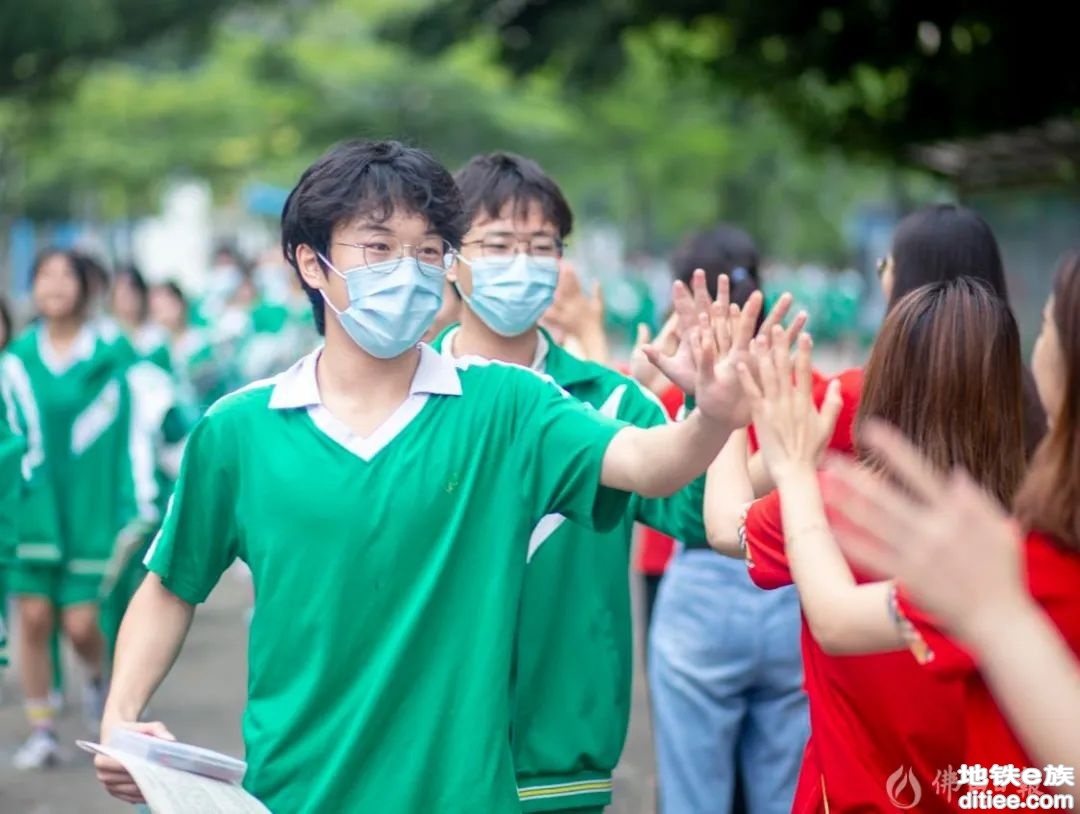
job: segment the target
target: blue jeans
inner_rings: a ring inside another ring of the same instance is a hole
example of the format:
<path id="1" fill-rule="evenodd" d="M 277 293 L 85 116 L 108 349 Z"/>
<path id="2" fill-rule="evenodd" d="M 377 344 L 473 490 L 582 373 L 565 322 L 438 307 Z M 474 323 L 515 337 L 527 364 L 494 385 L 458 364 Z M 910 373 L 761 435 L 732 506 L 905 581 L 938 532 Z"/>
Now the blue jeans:
<path id="1" fill-rule="evenodd" d="M 659 778 L 661 814 L 730 814 L 736 772 L 740 772 L 748 814 L 789 814 L 809 729 L 800 650 L 800 611 L 795 587 L 772 591 L 756 589 L 746 573 L 746 564 L 705 550 L 681 551 L 669 567 L 659 588 L 650 635 L 648 671 Z"/>

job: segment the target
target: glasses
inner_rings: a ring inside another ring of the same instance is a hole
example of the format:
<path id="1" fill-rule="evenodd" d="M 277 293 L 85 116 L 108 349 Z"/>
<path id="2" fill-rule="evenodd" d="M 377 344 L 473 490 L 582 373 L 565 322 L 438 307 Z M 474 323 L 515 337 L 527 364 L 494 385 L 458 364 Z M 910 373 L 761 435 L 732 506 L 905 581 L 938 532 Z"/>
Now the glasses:
<path id="1" fill-rule="evenodd" d="M 507 234 L 496 234 L 463 243 L 462 246 L 479 245 L 481 255 L 488 257 L 502 257 L 514 254 L 519 246 L 525 245 L 527 254 L 536 257 L 561 257 L 565 245 L 560 239 L 545 235 L 535 235 L 530 237 L 522 238 Z"/>
<path id="2" fill-rule="evenodd" d="M 888 256 L 878 257 L 875 267 L 879 277 L 883 276 L 885 271 L 888 266 Z"/>
<path id="3" fill-rule="evenodd" d="M 345 246 L 361 250 L 365 267 L 392 261 L 400 261 L 405 255 L 407 249 L 412 249 L 411 254 L 420 262 L 447 270 L 453 265 L 454 259 L 453 248 L 449 242 L 440 238 L 427 239 L 417 244 L 405 243 L 392 236 L 386 236 L 373 239 L 365 243 L 338 242 L 334 245 Z"/>

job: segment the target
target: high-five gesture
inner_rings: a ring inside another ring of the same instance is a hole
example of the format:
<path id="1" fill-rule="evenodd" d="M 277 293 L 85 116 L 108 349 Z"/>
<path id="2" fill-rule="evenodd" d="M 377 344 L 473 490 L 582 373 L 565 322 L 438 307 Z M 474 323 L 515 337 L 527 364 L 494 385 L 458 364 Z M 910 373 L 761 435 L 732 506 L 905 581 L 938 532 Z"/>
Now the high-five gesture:
<path id="1" fill-rule="evenodd" d="M 734 324 L 738 324 L 740 315 L 753 308 L 753 319 L 748 322 L 751 338 L 762 307 L 762 296 L 760 292 L 753 293 L 741 309 L 732 305 L 730 298 L 730 283 L 726 274 L 717 277 L 717 295 L 715 300 L 710 300 L 704 271 L 699 269 L 694 272 L 689 290 L 680 280 L 673 284 L 673 315 L 668 327 L 667 339 L 672 333 L 679 341 L 641 345 L 640 352 L 671 381 L 689 395 L 695 395 L 696 366 L 691 332 L 700 327 L 700 320 L 703 315 L 713 321 L 720 320 L 714 329 L 723 332 L 734 342 L 735 333 Z M 759 334 L 771 342 L 772 328 L 782 324 L 793 303 L 792 295 L 785 293 L 777 301 L 764 321 Z M 785 347 L 790 347 L 808 320 L 805 312 L 800 312 L 784 332 Z M 721 356 L 729 351 L 723 350 Z"/>
<path id="2" fill-rule="evenodd" d="M 812 391 L 811 339 L 806 333 L 799 336 L 794 365 L 794 375 L 783 328 L 774 325 L 772 348 L 767 348 L 761 340 L 754 343 L 753 355 L 756 371 L 747 363 L 739 361 L 739 378 L 749 400 L 753 420 L 764 460 L 774 482 L 778 483 L 786 474 L 812 472 L 831 436 L 842 404 L 837 380 L 831 382 L 820 410 L 815 406 Z"/>
<path id="3" fill-rule="evenodd" d="M 706 418 L 724 422 L 730 427 L 743 427 L 750 421 L 750 406 L 740 382 L 737 367 L 747 361 L 762 303 L 761 292 L 755 292 L 748 300 L 744 309 L 724 302 L 719 298 L 711 307 L 712 315 L 699 314 L 697 327 L 689 331 L 689 349 L 694 369 L 693 391 L 699 409 Z"/>

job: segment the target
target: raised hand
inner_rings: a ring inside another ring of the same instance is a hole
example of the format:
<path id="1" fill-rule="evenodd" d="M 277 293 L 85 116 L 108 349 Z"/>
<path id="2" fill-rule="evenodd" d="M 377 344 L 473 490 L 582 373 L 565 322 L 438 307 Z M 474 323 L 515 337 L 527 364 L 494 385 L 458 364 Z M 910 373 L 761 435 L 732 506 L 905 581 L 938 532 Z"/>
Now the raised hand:
<path id="1" fill-rule="evenodd" d="M 749 344 L 736 343 L 735 325 L 740 325 L 743 337 L 753 335 L 756 320 L 762 306 L 762 294 L 754 291 L 742 309 L 730 302 L 730 281 L 726 275 L 720 275 L 717 280 L 717 295 L 715 301 L 710 301 L 704 271 L 699 269 L 694 272 L 689 290 L 680 280 L 673 285 L 673 314 L 668 323 L 679 340 L 678 344 L 641 343 L 639 334 L 640 353 L 688 395 L 695 395 L 695 365 L 690 333 L 698 327 L 701 315 L 707 315 L 711 320 L 717 343 L 718 358 L 723 358 L 735 344 L 740 344 L 738 360 L 744 361 L 753 369 L 754 359 L 748 354 Z M 772 344 L 774 334 L 772 329 L 781 324 L 792 307 L 793 297 L 787 292 L 779 297 L 763 322 L 760 334 L 768 346 Z M 791 324 L 783 333 L 784 346 L 789 348 L 808 321 L 804 311 L 796 315 Z M 753 307 L 754 321 L 740 322 L 741 314 Z"/>
<path id="2" fill-rule="evenodd" d="M 720 296 L 711 307 L 711 316 L 701 315 L 696 329 L 691 332 L 691 352 L 695 369 L 694 392 L 699 410 L 708 418 L 724 422 L 731 428 L 746 426 L 750 419 L 750 405 L 740 381 L 737 367 L 747 358 L 762 305 L 762 295 L 755 291 L 748 299 L 743 309 L 725 302 Z"/>
<path id="3" fill-rule="evenodd" d="M 644 348 L 652 343 L 659 349 L 661 354 L 669 355 L 674 353 L 679 342 L 676 333 L 676 315 L 672 314 L 652 342 L 648 325 L 642 323 L 638 324 L 635 344 L 631 352 L 629 363 L 629 372 L 633 378 L 656 395 L 660 395 L 671 383 L 658 367 L 651 363 L 646 355 Z"/>
<path id="4" fill-rule="evenodd" d="M 915 602 L 961 636 L 974 639 L 990 621 L 1008 617 L 1026 601 L 1019 530 L 997 501 L 983 491 L 965 471 L 942 474 L 897 430 L 876 420 L 868 424 L 859 437 L 893 479 L 884 478 L 847 459 L 829 460 L 825 496 L 833 521 L 834 533 L 844 553 L 863 570 L 882 578 L 898 578 Z"/>
<path id="5" fill-rule="evenodd" d="M 594 283 L 591 293 L 586 293 L 582 286 L 580 278 L 572 264 L 565 260 L 560 263 L 558 283 L 553 303 L 544 316 L 545 321 L 558 327 L 563 333 L 579 338 L 595 331 L 603 331 L 604 314 L 602 293 L 599 282 Z"/>
<path id="6" fill-rule="evenodd" d="M 673 313 L 673 331 L 678 340 L 674 347 L 660 347 L 655 343 L 642 345 L 641 350 L 650 363 L 685 393 L 693 396 L 696 376 L 695 354 L 696 350 L 691 335 L 699 326 L 701 316 L 708 318 L 712 315 L 713 305 L 709 298 L 704 270 L 698 269 L 693 273 L 690 290 L 682 281 L 675 281 L 672 291 Z M 729 301 L 729 283 L 726 276 L 720 275 L 717 284 L 718 292 L 717 303 Z"/>
<path id="7" fill-rule="evenodd" d="M 771 329 L 771 347 L 761 338 L 755 341 L 753 351 L 754 366 L 739 360 L 738 369 L 742 389 L 746 394 L 764 462 L 774 483 L 790 474 L 812 472 L 816 467 L 820 454 L 831 436 L 842 404 L 837 381 L 831 382 L 820 410 L 814 404 L 812 390 L 812 343 L 809 335 L 801 334 L 798 338 L 793 375 L 786 330 L 775 322 Z"/>

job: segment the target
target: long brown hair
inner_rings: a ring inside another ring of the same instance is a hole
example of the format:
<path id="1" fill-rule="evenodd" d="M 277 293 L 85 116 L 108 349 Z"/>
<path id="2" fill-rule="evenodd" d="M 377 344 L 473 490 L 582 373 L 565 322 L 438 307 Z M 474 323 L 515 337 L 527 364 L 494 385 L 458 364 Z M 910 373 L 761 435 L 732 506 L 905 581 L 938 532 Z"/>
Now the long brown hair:
<path id="1" fill-rule="evenodd" d="M 863 391 L 856 421 L 857 427 L 869 418 L 883 419 L 897 427 L 943 472 L 962 465 L 989 491 L 1009 505 L 1024 472 L 1024 439 L 1022 414 L 1021 355 L 1018 327 L 1007 304 L 978 279 L 963 277 L 925 285 L 907 294 L 890 309 L 865 369 Z M 877 464 L 868 452 L 859 453 L 871 466 Z"/>
<path id="2" fill-rule="evenodd" d="M 1040 444 L 1016 500 L 1016 514 L 1025 527 L 1037 529 L 1052 535 L 1070 548 L 1080 548 L 1080 250 L 1074 250 L 1064 257 L 1056 273 L 1052 314 L 1058 337 L 1064 368 L 1063 397 L 1059 410 L 1053 418 L 1049 432 Z"/>

